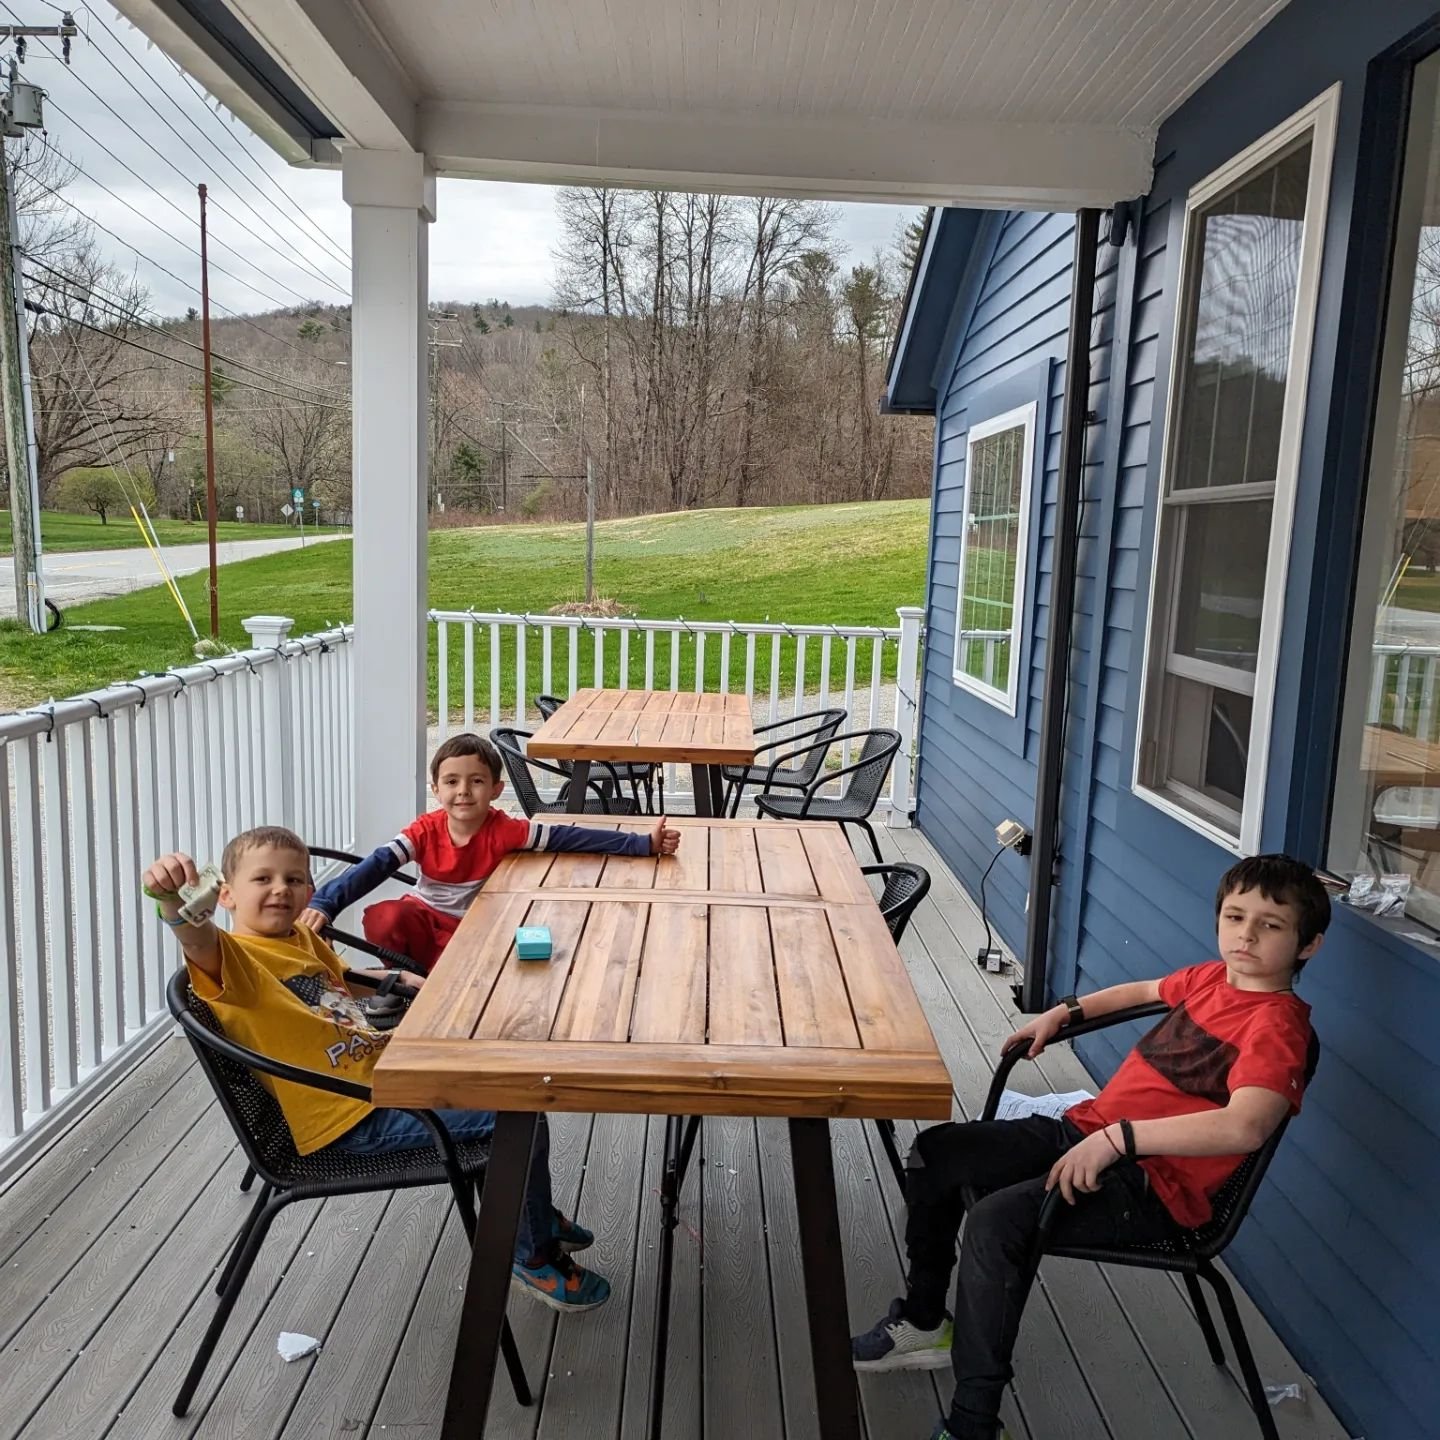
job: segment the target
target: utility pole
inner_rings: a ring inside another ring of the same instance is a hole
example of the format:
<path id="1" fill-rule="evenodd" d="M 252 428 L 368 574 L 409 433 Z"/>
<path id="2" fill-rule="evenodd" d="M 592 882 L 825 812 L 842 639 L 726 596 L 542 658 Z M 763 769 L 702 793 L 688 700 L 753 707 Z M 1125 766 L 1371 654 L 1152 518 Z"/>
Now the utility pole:
<path id="1" fill-rule="evenodd" d="M 19 63 L 24 60 L 27 36 L 60 38 L 65 64 L 69 64 L 71 39 L 78 31 L 68 10 L 58 26 L 0 26 L 0 38 L 12 39 L 15 49 L 9 65 L 9 88 L 0 107 L 0 246 L 0 349 L 6 462 L 8 469 L 16 611 L 36 634 L 46 632 L 46 604 L 40 567 L 41 547 L 38 466 L 30 386 L 28 339 L 15 198 L 3 140 L 21 136 L 29 129 L 43 128 L 43 90 L 19 80 Z"/>
<path id="2" fill-rule="evenodd" d="M 500 509 L 502 513 L 508 513 L 508 501 L 507 497 L 508 481 L 508 454 L 506 421 L 502 401 L 501 430 L 501 500 Z"/>
<path id="3" fill-rule="evenodd" d="M 594 602 L 594 533 L 595 511 L 594 474 L 593 460 L 587 454 L 586 459 L 586 549 L 585 584 L 587 605 Z"/>
<path id="4" fill-rule="evenodd" d="M 219 628 L 217 545 L 217 513 L 214 452 L 212 358 L 211 353 L 206 201 L 206 187 L 203 183 L 198 186 L 202 275 L 202 327 L 206 453 L 207 517 L 209 560 L 210 633 L 212 639 L 219 640 Z"/>

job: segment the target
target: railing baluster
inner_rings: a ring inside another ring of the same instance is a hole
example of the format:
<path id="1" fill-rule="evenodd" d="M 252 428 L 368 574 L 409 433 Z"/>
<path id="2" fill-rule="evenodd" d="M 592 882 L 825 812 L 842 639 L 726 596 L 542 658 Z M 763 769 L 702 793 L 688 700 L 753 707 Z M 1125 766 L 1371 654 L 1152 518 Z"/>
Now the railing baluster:
<path id="1" fill-rule="evenodd" d="M 76 997 L 75 956 L 71 929 L 72 905 L 69 804 L 68 747 L 67 726 L 57 726 L 43 744 L 41 762 L 43 780 L 45 900 L 51 923 L 47 926 L 52 1013 L 53 1081 L 57 1091 L 73 1089 L 78 1077 L 75 1041 Z"/>
<path id="2" fill-rule="evenodd" d="M 731 633 L 728 629 L 721 634 L 720 677 L 720 693 L 729 694 L 730 676 L 730 661 Z"/>
<path id="3" fill-rule="evenodd" d="M 629 657 L 630 639 L 632 628 L 631 624 L 627 621 L 620 628 L 619 689 L 624 690 L 629 690 Z"/>
<path id="4" fill-rule="evenodd" d="M 1393 723 L 1407 733 L 1412 733 L 1409 726 L 1409 710 L 1411 663 L 1410 653 L 1405 653 L 1400 656 L 1395 707 Z"/>
<path id="5" fill-rule="evenodd" d="M 528 674 L 526 650 L 526 624 L 522 621 L 516 628 L 516 725 L 522 729 L 525 725 L 529 700 L 528 695 Z"/>
<path id="6" fill-rule="evenodd" d="M 656 630 L 648 626 L 645 631 L 644 678 L 644 690 L 654 690 L 655 654 Z"/>
<path id="7" fill-rule="evenodd" d="M 601 689 L 606 688 L 604 661 L 604 629 L 597 625 L 593 632 L 593 677 L 592 684 L 594 688 Z"/>
<path id="8" fill-rule="evenodd" d="M 73 918 L 75 1014 L 78 1047 L 77 1063 L 82 1072 L 96 1068 L 102 1057 L 102 984 L 97 920 L 96 851 L 98 810 L 94 783 L 93 720 L 86 718 L 70 724 L 67 785 L 68 797 L 67 809 L 74 818 L 66 824 L 66 878 L 71 887 L 70 914 Z"/>
<path id="9" fill-rule="evenodd" d="M 144 1022 L 144 982 L 139 884 L 142 871 L 155 856 L 142 853 L 138 774 L 139 740 L 138 719 L 142 711 L 130 704 L 117 711 L 112 723 L 117 727 L 116 808 L 117 813 L 119 882 L 118 903 L 122 940 L 121 969 L 125 1010 L 123 1023 L 127 1031 L 138 1029 Z"/>
<path id="10" fill-rule="evenodd" d="M 879 723 L 881 694 L 883 674 L 883 653 L 884 639 L 883 635 L 877 635 L 872 641 L 872 665 L 868 728 L 875 729 Z"/>
<path id="11" fill-rule="evenodd" d="M 474 697 L 475 675 L 474 635 L 475 627 L 473 622 L 467 621 L 463 624 L 464 670 L 464 728 L 467 733 L 474 733 Z"/>
<path id="12" fill-rule="evenodd" d="M 680 649 L 681 631 L 677 628 L 670 631 L 670 679 L 669 690 L 678 691 L 680 687 Z"/>
<path id="13" fill-rule="evenodd" d="M 773 721 L 779 719 L 779 705 L 778 701 L 781 652 L 781 634 L 777 631 L 772 637 L 770 665 L 769 705 L 766 720 Z"/>
<path id="14" fill-rule="evenodd" d="M 804 714 L 804 698 L 806 683 L 805 663 L 806 639 L 805 634 L 798 634 L 796 638 L 796 662 L 794 690 L 792 704 L 792 715 Z"/>
<path id="15" fill-rule="evenodd" d="M 14 859 L 11 817 L 11 786 L 9 746 L 0 746 L 0 942 L 4 947 L 5 962 L 0 969 L 0 1138 L 12 1138 L 22 1131 L 25 1098 L 22 1092 L 22 1025 L 19 959 L 14 907 L 15 891 L 12 882 Z"/>
<path id="16" fill-rule="evenodd" d="M 821 639 L 820 683 L 818 703 L 818 709 L 828 708 L 829 702 L 830 673 L 831 657 L 831 634 L 825 634 Z"/>
<path id="17" fill-rule="evenodd" d="M 705 689 L 704 654 L 706 634 L 703 630 L 696 630 L 695 635 L 695 677 L 694 689 L 696 693 L 703 693 Z"/>
<path id="18" fill-rule="evenodd" d="M 21 999 L 24 1021 L 25 1109 L 42 1113 L 51 1106 L 52 1068 L 49 1035 L 50 995 L 46 959 L 45 881 L 40 841 L 42 836 L 39 744 L 45 743 L 32 734 L 10 745 L 15 757 L 16 851 L 15 883 L 19 904 L 18 954 L 21 972 Z"/>
<path id="19" fill-rule="evenodd" d="M 175 848 L 174 838 L 162 831 L 161 796 L 173 792 L 170 703 L 166 697 L 152 696 L 143 713 L 146 718 L 146 744 L 141 753 L 141 780 L 142 852 L 144 863 Z M 152 901 L 145 916 L 146 960 L 145 992 L 146 1018 L 157 1012 L 163 1000 L 166 967 L 163 930 Z M 274 745 L 262 745 L 268 763 L 281 763 L 273 755 Z M 280 736 L 280 746 L 285 746 L 287 737 Z M 262 817 L 267 813 L 263 807 L 259 813 Z"/>
<path id="20" fill-rule="evenodd" d="M 578 661 L 579 631 L 578 623 L 568 627 L 568 689 L 567 694 L 573 694 L 578 688 Z"/>
<path id="21" fill-rule="evenodd" d="M 122 868 L 122 813 L 119 808 L 119 764 L 125 754 L 117 743 L 117 715 L 97 720 L 95 754 L 96 809 L 93 821 L 95 870 L 96 947 L 102 1026 L 102 1052 L 113 1052 L 125 1040 L 126 1024 L 125 992 L 122 956 L 127 931 L 119 900 L 122 875 L 128 882 L 133 872 Z"/>
<path id="22" fill-rule="evenodd" d="M 853 717 L 857 638 L 850 634 L 846 639 L 845 693 L 844 707 L 848 717 Z M 844 766 L 850 763 L 851 744 L 847 739 L 842 746 L 841 764 Z M 847 719 L 846 730 L 850 730 L 854 719 Z"/>
<path id="23" fill-rule="evenodd" d="M 1382 711 L 1389 654 L 1378 650 L 1372 654 L 1372 667 L 1366 718 L 1368 723 L 1379 724 L 1383 719 Z"/>
<path id="24" fill-rule="evenodd" d="M 489 650 L 491 681 L 490 720 L 491 729 L 501 724 L 501 631 L 498 623 L 492 623 L 489 628 L 490 640 Z"/>
<path id="25" fill-rule="evenodd" d="M 442 620 L 437 625 L 437 691 L 438 737 L 442 744 L 449 735 L 448 670 L 448 623 Z"/>
<path id="26" fill-rule="evenodd" d="M 1420 738 L 1428 742 L 1435 740 L 1435 722 L 1437 665 L 1435 656 L 1426 656 L 1422 662 L 1422 677 L 1420 706 L 1416 732 Z"/>
<path id="27" fill-rule="evenodd" d="M 745 680 L 745 695 L 753 707 L 754 696 L 756 633 L 752 629 L 746 635 Z"/>
<path id="28" fill-rule="evenodd" d="M 542 627 L 542 693 L 553 694 L 552 649 L 553 627 L 546 625 Z"/>

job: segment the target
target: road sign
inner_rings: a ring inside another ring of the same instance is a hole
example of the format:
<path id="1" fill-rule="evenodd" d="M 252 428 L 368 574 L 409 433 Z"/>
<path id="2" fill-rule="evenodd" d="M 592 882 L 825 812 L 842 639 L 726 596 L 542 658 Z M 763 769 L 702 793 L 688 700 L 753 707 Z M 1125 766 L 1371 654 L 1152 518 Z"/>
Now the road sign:
<path id="1" fill-rule="evenodd" d="M 292 500 L 296 506 L 304 504 L 304 493 L 303 488 L 297 487 L 292 489 Z"/>
<path id="2" fill-rule="evenodd" d="M 237 521 L 240 521 L 244 519 L 244 509 L 243 505 L 236 505 L 235 510 L 235 516 Z"/>
<path id="3" fill-rule="evenodd" d="M 294 509 L 289 503 L 281 506 L 281 512 L 284 516 L 288 517 L 294 513 Z"/>
<path id="4" fill-rule="evenodd" d="M 311 501 L 312 507 L 313 508 L 318 511 L 321 506 L 321 501 L 317 498 Z"/>

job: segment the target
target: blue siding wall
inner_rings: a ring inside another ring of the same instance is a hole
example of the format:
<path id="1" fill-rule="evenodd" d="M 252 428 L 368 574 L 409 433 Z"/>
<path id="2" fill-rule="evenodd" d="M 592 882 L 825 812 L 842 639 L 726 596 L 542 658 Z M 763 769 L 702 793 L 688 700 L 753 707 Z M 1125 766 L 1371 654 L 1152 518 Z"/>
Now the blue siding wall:
<path id="1" fill-rule="evenodd" d="M 1379 7 L 1295 0 L 1169 122 L 1159 137 L 1157 174 L 1138 235 L 1120 252 L 1104 246 L 1093 337 L 1089 436 L 1051 976 L 1055 994 L 1156 975 L 1213 954 L 1213 887 L 1232 857 L 1129 793 L 1184 200 L 1193 184 L 1335 82 L 1343 87 L 1280 663 L 1263 844 L 1324 858 L 1321 818 L 1307 796 L 1329 782 L 1326 737 L 1303 744 L 1334 690 L 1301 676 L 1309 657 L 1343 650 L 1345 615 L 1326 564 L 1325 516 L 1353 511 L 1361 467 L 1334 462 L 1330 419 L 1345 379 L 1334 363 L 1347 295 L 1358 293 L 1349 246 L 1367 62 L 1431 16 L 1434 0 L 1391 0 Z M 1303 981 L 1325 1049 L 1319 1076 L 1230 1258 L 1243 1281 L 1353 1431 L 1372 1440 L 1440 1436 L 1440 1246 L 1434 1222 L 1440 1153 L 1440 956 L 1344 911 Z M 999 221 L 993 251 L 977 245 L 976 301 L 941 390 L 917 823 L 972 892 L 993 851 L 993 825 L 1007 814 L 1031 823 L 1049 592 L 1048 577 L 1072 246 L 1070 218 L 1024 214 Z M 1027 621 L 1029 698 L 1023 744 L 1011 744 L 1001 720 L 950 680 L 966 434 L 975 395 L 1043 357 L 1054 363 L 1037 585 Z M 991 922 L 1017 950 L 1024 940 L 1025 863 L 1004 855 L 988 883 Z M 1117 1064 L 1127 1039 L 1110 1036 L 1085 1043 L 1084 1059 L 1102 1079 Z"/>

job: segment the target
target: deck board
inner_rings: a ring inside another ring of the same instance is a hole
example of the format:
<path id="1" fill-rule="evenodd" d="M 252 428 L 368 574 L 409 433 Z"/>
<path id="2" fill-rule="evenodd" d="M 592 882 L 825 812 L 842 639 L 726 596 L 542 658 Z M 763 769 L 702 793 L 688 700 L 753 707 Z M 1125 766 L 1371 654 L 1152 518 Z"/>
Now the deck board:
<path id="1" fill-rule="evenodd" d="M 437 1440 L 466 1262 L 462 1232 L 444 1191 L 297 1203 L 278 1218 L 186 1421 L 169 1415 L 175 1390 L 213 1307 L 215 1269 L 251 1201 L 237 1191 L 242 1163 L 183 1041 L 162 1042 L 0 1196 L 0 1254 L 6 1257 L 0 1332 L 12 1331 L 0 1380 L 0 1435 L 20 1440 L 150 1440 L 154 1437 Z M 706 1121 L 679 1211 L 665 1440 L 817 1440 L 786 1124 L 778 1119 Z M 1211 1367 L 1181 1288 L 1165 1275 L 1048 1260 L 1024 1322 L 1004 1418 L 1016 1440 L 1126 1440 L 1141 1434 L 1192 1440 L 1237 1440 L 1254 1432 L 1243 1396 L 1228 1371 Z M 593 1261 L 616 1285 L 611 1307 L 570 1320 L 518 1299 L 511 1314 L 539 1404 L 523 1412 L 498 1379 L 487 1434 L 494 1440 L 576 1440 L 596 1433 L 643 1440 L 647 1417 L 663 1121 L 644 1116 L 552 1116 L 552 1164 L 557 1202 L 598 1231 Z M 975 908 L 916 832 L 881 831 L 886 855 L 925 863 L 935 882 L 900 949 L 953 1078 L 957 1117 L 979 1109 L 995 1048 L 1014 1026 L 1006 983 L 977 969 L 971 957 L 983 934 Z M 843 1120 L 833 1130 L 852 1326 L 869 1325 L 900 1288 L 903 1206 L 870 1123 Z M 860 1390 L 868 1440 L 924 1440 L 950 1388 L 945 1373 L 863 1377 Z M 1284 1440 L 1342 1440 L 1345 1434 L 1250 1302 L 1240 1299 L 1266 1382 L 1301 1381 L 1309 1399 L 1275 1410 Z M 1062 1046 L 1015 1074 L 1019 1089 L 1090 1085 L 1075 1055 Z M 286 1366 L 275 1351 L 280 1329 L 304 1330 L 325 1340 L 319 1357 Z M 901 1120 L 902 1147 L 916 1127 Z"/>

